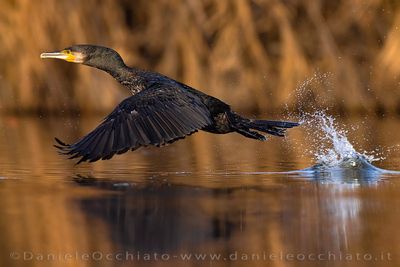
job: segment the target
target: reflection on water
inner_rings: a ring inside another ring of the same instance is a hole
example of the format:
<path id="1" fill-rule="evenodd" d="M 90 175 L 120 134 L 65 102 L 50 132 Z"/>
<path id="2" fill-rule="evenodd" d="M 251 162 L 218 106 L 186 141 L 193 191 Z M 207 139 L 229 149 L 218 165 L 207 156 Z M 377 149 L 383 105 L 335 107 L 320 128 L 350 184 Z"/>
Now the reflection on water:
<path id="1" fill-rule="evenodd" d="M 232 237 L 232 233 L 240 230 L 241 225 L 240 220 L 240 211 L 231 210 L 222 216 L 210 211 L 214 207 L 207 207 L 202 200 L 212 198 L 215 204 L 226 201 L 233 192 L 241 189 L 194 188 L 190 186 L 180 185 L 172 186 L 166 183 L 154 183 L 143 185 L 131 185 L 125 182 L 118 182 L 92 178 L 88 179 L 79 178 L 75 180 L 79 185 L 98 187 L 109 190 L 122 192 L 122 194 L 114 194 L 104 195 L 94 198 L 78 199 L 79 204 L 86 214 L 97 217 L 107 222 L 113 240 L 127 250 L 162 253 L 179 251 L 182 247 L 189 251 L 194 250 L 206 242 L 210 242 L 218 240 L 228 240 Z"/>
<path id="2" fill-rule="evenodd" d="M 323 163 L 319 163 L 311 167 L 296 171 L 289 172 L 290 174 L 294 174 L 300 177 L 305 177 L 310 178 L 320 183 L 337 184 L 368 185 L 375 184 L 379 182 L 383 182 L 384 179 L 391 176 L 395 177 L 400 175 L 400 171 L 395 171 L 387 170 L 376 167 L 369 162 L 366 158 L 361 155 L 357 155 L 351 158 L 344 158 L 336 165 L 327 165 Z"/>
<path id="3" fill-rule="evenodd" d="M 400 266 L 400 235 L 398 231 L 400 199 L 400 175 L 379 169 L 396 169 L 400 161 L 396 150 L 384 161 L 375 163 L 378 168 L 361 159 L 348 161 L 341 168 L 318 164 L 302 151 L 308 142 L 303 129 L 294 129 L 286 140 L 273 138 L 268 142 L 261 143 L 234 135 L 220 136 L 200 133 L 163 149 L 143 149 L 117 157 L 113 160 L 75 167 L 73 163 L 56 154 L 52 146 L 53 136 L 63 136 L 66 141 L 74 140 L 96 124 L 97 120 L 87 119 L 77 122 L 66 119 L 22 119 L 10 117 L 0 119 L 0 197 L 0 266 L 232 266 Z M 358 132 L 349 133 L 349 139 L 358 141 L 357 151 L 370 151 L 377 147 L 389 147 L 400 142 L 400 138 L 394 134 L 399 122 L 395 120 L 371 120 L 368 125 L 362 124 Z M 127 260 L 87 259 L 81 254 L 94 252 L 107 253 L 126 252 L 135 255 Z M 220 259 L 181 259 L 189 253 L 210 253 L 220 255 Z M 144 259 L 146 253 L 169 254 L 169 260 Z M 286 258 L 288 254 L 307 255 L 312 258 L 307 260 Z M 39 258 L 50 254 L 59 256 L 55 259 Z M 316 254 L 321 254 L 322 261 L 312 260 Z M 73 258 L 62 257 L 68 253 L 73 254 Z M 369 140 L 362 139 L 367 131 Z"/>

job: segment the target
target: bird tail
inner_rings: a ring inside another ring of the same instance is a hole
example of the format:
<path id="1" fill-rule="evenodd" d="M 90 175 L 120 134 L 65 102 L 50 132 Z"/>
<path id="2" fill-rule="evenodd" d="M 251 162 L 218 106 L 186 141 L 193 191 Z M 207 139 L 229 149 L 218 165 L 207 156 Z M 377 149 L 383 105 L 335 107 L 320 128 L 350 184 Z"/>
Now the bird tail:
<path id="1" fill-rule="evenodd" d="M 296 122 L 282 121 L 259 120 L 254 120 L 249 123 L 250 128 L 259 131 L 267 133 L 272 135 L 279 136 L 283 137 L 285 134 L 287 129 L 295 127 L 300 125 L 300 124 Z"/>
<path id="2" fill-rule="evenodd" d="M 247 137 L 264 141 L 266 138 L 262 135 L 257 132 L 251 130 L 254 130 L 272 135 L 281 137 L 285 136 L 286 130 L 300 125 L 300 123 L 295 122 L 283 121 L 261 120 L 252 120 L 243 118 L 235 114 L 235 117 L 233 125 L 233 129 L 237 132 Z"/>

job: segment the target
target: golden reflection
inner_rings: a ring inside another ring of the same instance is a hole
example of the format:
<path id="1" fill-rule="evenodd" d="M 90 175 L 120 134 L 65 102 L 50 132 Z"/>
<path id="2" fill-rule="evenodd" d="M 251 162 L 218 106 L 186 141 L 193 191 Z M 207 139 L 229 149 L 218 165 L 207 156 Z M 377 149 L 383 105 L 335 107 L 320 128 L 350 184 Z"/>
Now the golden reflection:
<path id="1" fill-rule="evenodd" d="M 397 233 L 399 200 L 398 195 L 399 184 L 395 177 L 389 182 L 382 181 L 373 185 L 327 184 L 281 175 L 244 174 L 244 172 L 285 171 L 311 166 L 313 162 L 295 143 L 302 139 L 306 146 L 308 141 L 301 128 L 291 131 L 287 141 L 276 138 L 264 143 L 248 140 L 234 134 L 222 136 L 200 133 L 164 148 L 146 148 L 101 162 L 74 167 L 72 162 L 58 155 L 52 147 L 54 135 L 73 141 L 97 123 L 98 119 L 67 119 L 1 117 L 0 168 L 0 193 L 2 197 L 0 204 L 1 266 L 81 266 L 88 263 L 82 260 L 61 260 L 51 261 L 29 260 L 23 261 L 10 258 L 11 252 L 60 253 L 83 253 L 97 251 L 108 253 L 123 251 L 146 253 L 168 253 L 175 255 L 206 252 L 239 257 L 236 261 L 214 261 L 212 266 L 248 266 L 248 262 L 239 259 L 241 254 L 284 253 L 333 253 L 338 257 L 339 253 L 391 253 L 392 261 L 381 261 L 384 266 L 399 265 L 400 237 Z M 376 146 L 389 146 L 399 141 L 393 136 L 389 139 L 382 133 L 396 127 L 398 120 L 370 120 L 368 125 L 363 125 L 353 137 L 359 140 L 358 147 L 367 149 Z M 199 261 L 184 261 L 174 258 L 164 262 L 147 262 L 129 261 L 117 262 L 120 266 L 144 265 L 161 266 L 199 266 Z M 298 266 L 298 261 L 280 260 L 253 260 L 250 266 Z M 331 266 L 365 266 L 365 261 L 335 261 Z M 115 261 L 89 262 L 101 266 L 115 266 Z M 307 266 L 321 266 L 319 261 L 307 261 Z M 378 129 L 370 133 L 368 141 L 360 137 L 372 129 Z"/>

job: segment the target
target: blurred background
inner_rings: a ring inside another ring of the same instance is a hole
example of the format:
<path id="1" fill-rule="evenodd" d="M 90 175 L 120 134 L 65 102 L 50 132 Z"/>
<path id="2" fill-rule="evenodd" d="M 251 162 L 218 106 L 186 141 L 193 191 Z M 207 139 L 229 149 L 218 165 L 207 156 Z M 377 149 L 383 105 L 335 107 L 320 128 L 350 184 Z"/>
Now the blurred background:
<path id="1" fill-rule="evenodd" d="M 121 0 L 54 1 L 0 0 L 0 112 L 5 113 L 66 113 L 70 112 L 93 113 L 103 113 L 113 108 L 119 100 L 128 95 L 110 76 L 97 70 L 58 61 L 40 61 L 40 52 L 58 50 L 73 44 L 88 43 L 112 47 L 120 53 L 128 65 L 158 71 L 224 100 L 242 112 L 257 114 L 265 112 L 279 111 L 284 108 L 295 109 L 298 102 L 293 97 L 293 91 L 304 81 L 316 73 L 329 73 L 329 82 L 308 84 L 310 93 L 301 102 L 318 105 L 322 95 L 337 113 L 400 113 L 400 61 L 400 2 L 395 0 L 312 1 L 300 0 L 242 0 L 238 1 L 196 0 L 179 0 L 137 1 Z"/>
<path id="2" fill-rule="evenodd" d="M 42 253 L 107 252 L 125 251 L 178 253 L 187 252 L 217 252 L 226 255 L 235 251 L 285 253 L 348 253 L 393 254 L 393 260 L 363 261 L 303 261 L 251 262 L 251 266 L 400 266 L 400 173 L 392 176 L 376 170 L 373 179 L 364 179 L 365 169 L 339 173 L 342 177 L 332 184 L 328 174 L 311 177 L 296 177 L 286 171 L 301 170 L 317 163 L 319 156 L 329 156 L 330 150 L 322 149 L 333 145 L 337 154 L 348 156 L 348 149 L 373 156 L 376 160 L 373 164 L 384 169 L 399 170 L 400 162 L 400 23 L 400 0 L 123 0 L 0 0 L 0 237 L 0 266 L 131 266 L 137 262 L 38 260 L 25 261 L 11 255 L 25 251 Z M 315 121 L 290 130 L 287 138 L 272 137 L 264 143 L 244 138 L 238 134 L 216 135 L 201 132 L 164 148 L 144 148 L 104 161 L 76 166 L 73 161 L 59 155 L 53 145 L 54 135 L 69 143 L 74 142 L 94 128 L 129 93 L 105 72 L 57 60 L 40 60 L 39 54 L 83 43 L 96 44 L 111 47 L 118 51 L 128 65 L 160 72 L 219 98 L 232 105 L 236 111 L 252 117 L 294 119 L 297 111 L 320 111 L 329 108 L 328 114 L 336 121 L 332 130 Z M 176 261 L 136 263 L 140 266 L 202 266 L 201 262 Z M 250 266 L 247 261 L 206 262 L 207 266 Z"/>

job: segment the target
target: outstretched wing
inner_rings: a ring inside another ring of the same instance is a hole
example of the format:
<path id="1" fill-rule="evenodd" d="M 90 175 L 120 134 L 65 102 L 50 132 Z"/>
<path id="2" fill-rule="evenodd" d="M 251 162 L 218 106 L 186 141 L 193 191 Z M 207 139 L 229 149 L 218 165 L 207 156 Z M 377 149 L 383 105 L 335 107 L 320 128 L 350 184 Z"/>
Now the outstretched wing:
<path id="1" fill-rule="evenodd" d="M 134 150 L 142 146 L 152 145 L 159 146 L 170 143 L 189 135 L 212 123 L 210 114 L 208 110 L 198 97 L 183 89 L 177 86 L 169 85 L 155 84 L 151 87 L 122 101 L 111 114 L 106 117 L 100 125 L 87 135 L 82 138 L 74 144 L 66 144 L 56 139 L 56 141 L 60 144 L 56 146 L 62 154 L 71 155 L 70 159 L 81 157 L 77 164 L 86 161 L 93 162 L 101 159 L 110 159 L 113 155 L 125 153 L 129 150 Z"/>

